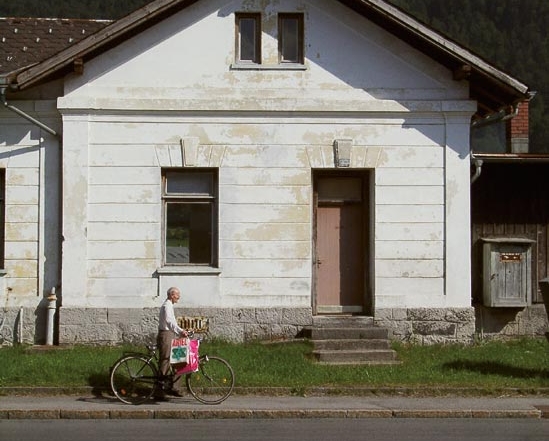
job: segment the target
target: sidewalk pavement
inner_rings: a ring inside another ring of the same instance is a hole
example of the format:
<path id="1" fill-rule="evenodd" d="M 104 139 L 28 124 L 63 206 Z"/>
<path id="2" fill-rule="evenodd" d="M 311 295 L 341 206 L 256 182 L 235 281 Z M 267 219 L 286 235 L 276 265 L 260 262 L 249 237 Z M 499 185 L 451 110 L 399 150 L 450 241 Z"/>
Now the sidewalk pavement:
<path id="1" fill-rule="evenodd" d="M 21 395 L 4 395 L 6 391 L 0 389 L 0 419 L 157 419 L 260 418 L 450 418 L 549 418 L 549 395 L 522 396 L 476 397 L 451 396 L 423 397 L 388 395 L 315 395 L 311 396 L 273 395 L 246 395 L 235 393 L 220 405 L 205 405 L 198 402 L 190 395 L 161 402 L 155 402 L 134 406 L 122 403 L 106 392 L 95 395 L 86 391 L 78 395 L 27 394 Z"/>

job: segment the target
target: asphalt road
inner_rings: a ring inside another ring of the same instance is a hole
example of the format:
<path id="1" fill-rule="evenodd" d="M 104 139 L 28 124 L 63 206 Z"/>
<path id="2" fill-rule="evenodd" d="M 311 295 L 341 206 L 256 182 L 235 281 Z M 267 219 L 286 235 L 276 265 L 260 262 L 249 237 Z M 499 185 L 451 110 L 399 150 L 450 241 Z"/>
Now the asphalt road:
<path id="1" fill-rule="evenodd" d="M 416 419 L 412 418 L 394 419 L 387 418 L 345 419 L 326 418 L 312 419 L 254 419 L 156 420 L 152 419 L 142 420 L 0 420 L 0 441 L 98 441 L 123 440 L 140 441 L 163 440 L 206 441 L 354 441 L 477 441 L 547 441 L 549 437 L 549 419 L 477 419 L 465 418 L 443 419 Z"/>

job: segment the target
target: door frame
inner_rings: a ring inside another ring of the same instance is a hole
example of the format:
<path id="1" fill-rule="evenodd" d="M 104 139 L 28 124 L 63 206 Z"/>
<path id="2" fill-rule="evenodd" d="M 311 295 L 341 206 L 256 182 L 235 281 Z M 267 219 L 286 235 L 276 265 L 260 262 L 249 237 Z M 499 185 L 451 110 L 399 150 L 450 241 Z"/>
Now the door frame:
<path id="1" fill-rule="evenodd" d="M 373 280 L 374 275 L 371 264 L 372 260 L 373 240 L 371 236 L 373 221 L 372 192 L 374 187 L 373 182 L 373 171 L 369 169 L 332 170 L 320 169 L 312 170 L 313 192 L 312 261 L 312 307 L 313 315 L 322 315 L 331 314 L 327 312 L 318 313 L 317 288 L 317 239 L 318 205 L 319 201 L 318 196 L 318 183 L 319 179 L 328 177 L 331 178 L 361 178 L 362 182 L 362 222 L 363 234 L 362 245 L 364 250 L 363 257 L 363 273 L 364 274 L 362 300 L 363 308 L 362 312 L 358 313 L 352 310 L 346 311 L 342 308 L 341 312 L 333 312 L 339 315 L 350 315 L 352 314 L 373 316 L 374 309 L 373 288 L 374 285 Z"/>

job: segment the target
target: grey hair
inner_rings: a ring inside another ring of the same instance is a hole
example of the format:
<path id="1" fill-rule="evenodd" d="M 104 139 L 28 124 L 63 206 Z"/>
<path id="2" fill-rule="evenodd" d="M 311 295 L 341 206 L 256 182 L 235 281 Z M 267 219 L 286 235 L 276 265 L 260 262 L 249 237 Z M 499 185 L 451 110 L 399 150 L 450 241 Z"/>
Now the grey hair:
<path id="1" fill-rule="evenodd" d="M 174 291 L 179 291 L 177 292 L 181 291 L 176 287 L 170 287 L 167 291 L 167 296 L 169 299 L 172 295 Z"/>

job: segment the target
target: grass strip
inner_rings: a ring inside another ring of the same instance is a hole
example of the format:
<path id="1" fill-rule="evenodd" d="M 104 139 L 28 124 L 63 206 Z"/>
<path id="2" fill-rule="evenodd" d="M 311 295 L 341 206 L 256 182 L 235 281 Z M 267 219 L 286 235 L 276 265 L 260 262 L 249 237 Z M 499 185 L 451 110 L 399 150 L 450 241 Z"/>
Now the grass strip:
<path id="1" fill-rule="evenodd" d="M 484 390 L 496 390 L 504 388 L 529 389 L 549 387 L 549 343 L 544 339 L 530 339 L 503 341 L 494 341 L 469 345 L 444 345 L 422 346 L 393 343 L 401 364 L 386 366 L 334 366 L 315 363 L 311 357 L 312 345 L 306 341 L 267 344 L 259 342 L 238 344 L 216 341 L 202 342 L 201 352 L 220 356 L 228 360 L 235 370 L 237 387 L 284 387 L 298 390 L 314 387 L 429 387 L 480 388 Z M 109 369 L 124 351 L 144 351 L 144 346 L 78 346 L 54 347 L 46 350 L 25 346 L 3 347 L 0 351 L 0 387 L 74 387 L 91 386 L 97 388 L 109 388 Z"/>

